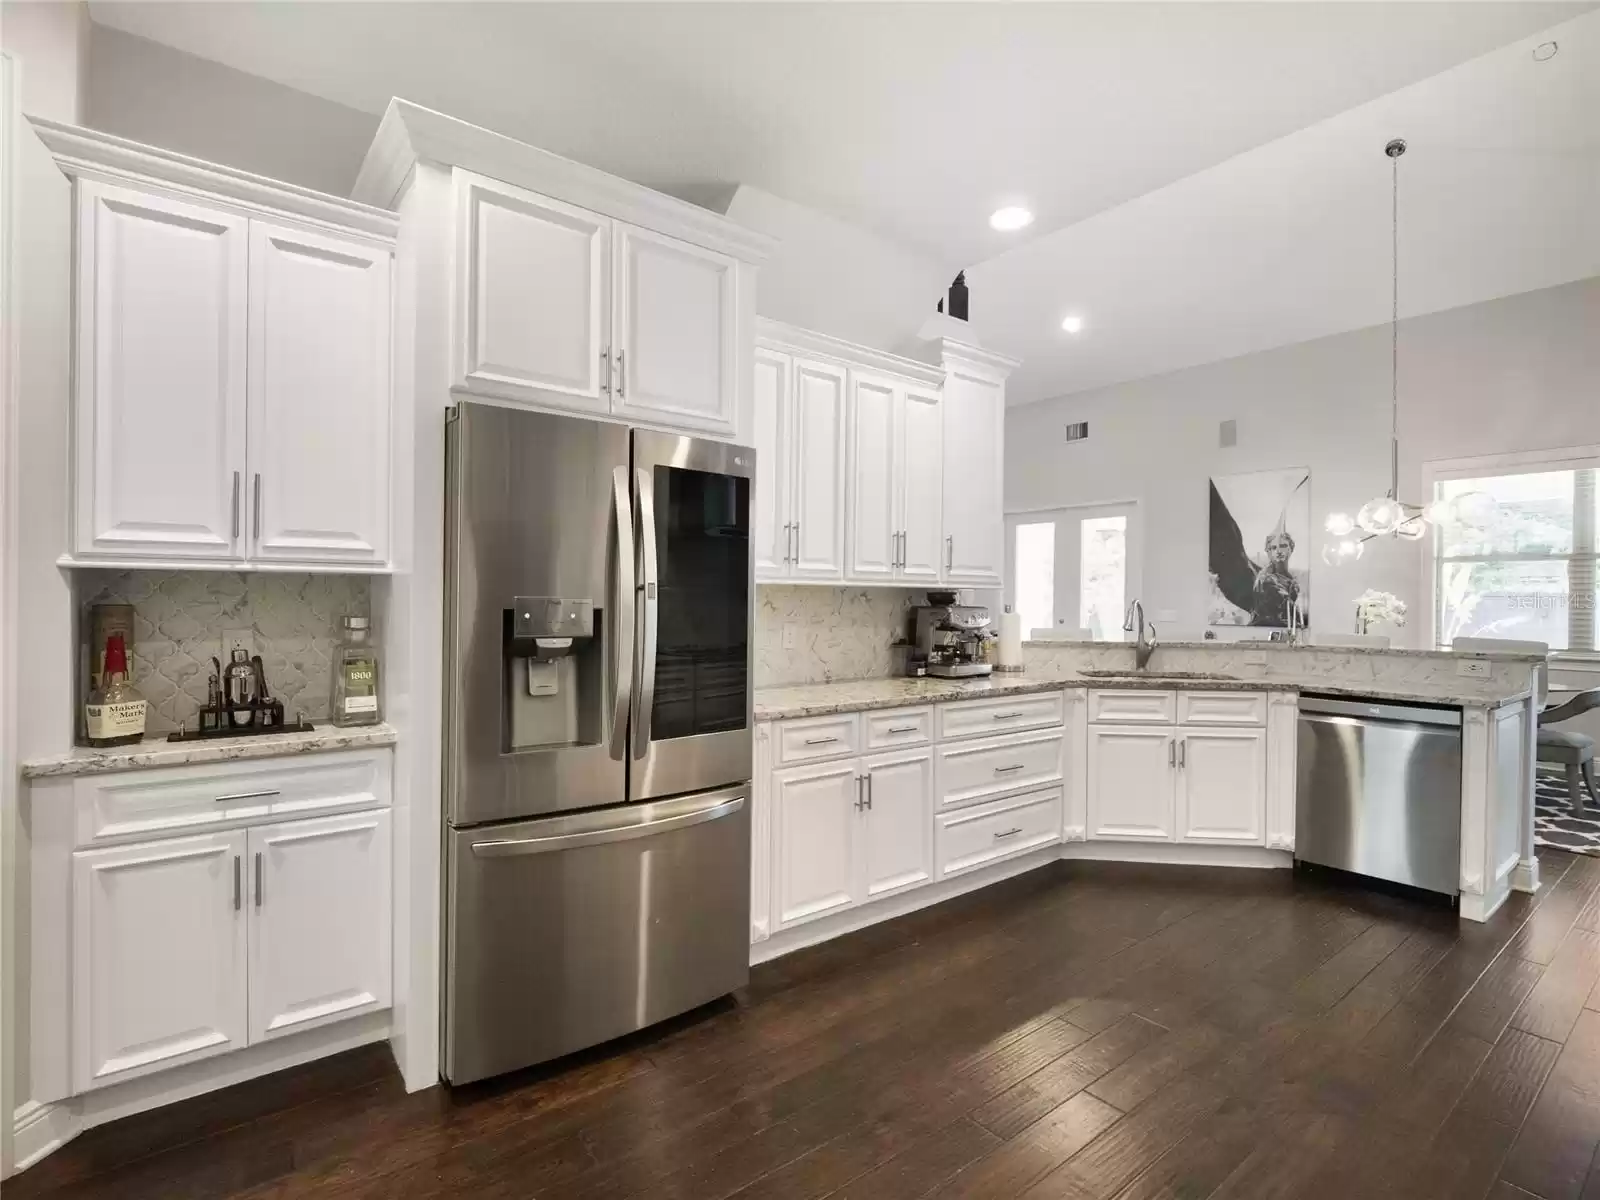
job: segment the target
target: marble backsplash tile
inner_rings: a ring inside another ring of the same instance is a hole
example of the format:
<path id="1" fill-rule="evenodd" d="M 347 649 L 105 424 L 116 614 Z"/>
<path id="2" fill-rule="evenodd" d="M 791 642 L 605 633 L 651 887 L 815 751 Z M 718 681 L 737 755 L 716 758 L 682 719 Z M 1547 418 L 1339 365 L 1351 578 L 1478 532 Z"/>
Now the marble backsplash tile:
<path id="1" fill-rule="evenodd" d="M 365 576 L 264 572 L 84 570 L 76 573 L 77 596 L 84 623 L 80 637 L 87 642 L 89 604 L 126 603 L 134 607 L 134 631 L 130 665 L 134 683 L 149 703 L 147 732 L 168 733 L 184 722 L 194 725 L 199 707 L 206 701 L 212 655 L 222 658 L 224 633 L 249 630 L 273 695 L 283 701 L 290 721 L 298 711 L 309 720 L 326 720 L 330 712 L 333 655 L 341 615 L 370 615 L 370 580 Z"/>
<path id="2" fill-rule="evenodd" d="M 924 594 L 901 589 L 783 585 L 760 585 L 757 590 L 756 614 L 755 687 L 772 687 L 882 677 L 891 674 L 890 644 L 904 637 L 910 605 L 924 602 Z M 795 626 L 795 647 L 784 649 L 784 626 Z"/>

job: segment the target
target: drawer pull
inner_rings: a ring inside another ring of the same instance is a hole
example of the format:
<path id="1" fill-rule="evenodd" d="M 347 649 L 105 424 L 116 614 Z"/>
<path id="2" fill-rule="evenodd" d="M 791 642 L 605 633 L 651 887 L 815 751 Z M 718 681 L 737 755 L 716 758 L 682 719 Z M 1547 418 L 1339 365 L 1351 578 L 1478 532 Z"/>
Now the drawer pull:
<path id="1" fill-rule="evenodd" d="M 1013 764 L 994 768 L 995 773 L 1008 773 L 1018 771 L 1024 769 L 1024 764 Z"/>
<path id="2" fill-rule="evenodd" d="M 827 736 L 816 738 L 809 738 L 805 740 L 805 745 L 818 745 L 834 743 L 840 740 L 835 736 Z"/>
<path id="3" fill-rule="evenodd" d="M 1025 713 L 1016 711 L 1006 712 L 993 714 L 993 719 L 998 721 L 1003 720 L 1017 719 L 1026 715 Z"/>
<path id="4" fill-rule="evenodd" d="M 280 791 L 276 789 L 256 791 L 224 795 L 215 798 L 215 802 L 219 803 L 252 799 L 265 798 L 279 795 Z"/>
<path id="5" fill-rule="evenodd" d="M 886 731 L 890 734 L 913 733 L 920 731 L 918 725 L 907 725 L 905 726 L 899 726 L 891 727 Z"/>
<path id="6" fill-rule="evenodd" d="M 1022 827 L 1014 827 L 1003 831 L 999 831 L 994 834 L 996 841 L 1014 836 L 1022 832 Z"/>

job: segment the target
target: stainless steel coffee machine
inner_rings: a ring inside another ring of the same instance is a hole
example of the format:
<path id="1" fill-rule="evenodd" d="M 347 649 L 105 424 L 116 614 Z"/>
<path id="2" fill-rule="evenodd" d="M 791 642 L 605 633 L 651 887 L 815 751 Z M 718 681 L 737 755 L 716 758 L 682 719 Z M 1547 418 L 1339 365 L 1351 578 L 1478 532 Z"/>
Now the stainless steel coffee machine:
<path id="1" fill-rule="evenodd" d="M 911 611 L 911 645 L 905 659 L 907 674 L 954 678 L 988 676 L 993 671 L 986 654 L 986 644 L 995 637 L 989 630 L 991 619 L 987 607 L 956 604 L 957 593 L 952 591 L 933 591 L 928 593 L 929 604 L 913 607 Z"/>

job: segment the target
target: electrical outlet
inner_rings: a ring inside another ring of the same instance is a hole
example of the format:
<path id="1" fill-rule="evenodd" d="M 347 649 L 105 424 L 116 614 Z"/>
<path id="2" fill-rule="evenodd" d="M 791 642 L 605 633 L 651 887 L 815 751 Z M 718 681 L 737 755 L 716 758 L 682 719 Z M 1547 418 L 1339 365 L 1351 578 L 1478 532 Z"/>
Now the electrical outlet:
<path id="1" fill-rule="evenodd" d="M 256 653 L 253 628 L 248 628 L 224 630 L 222 634 L 220 660 L 225 667 L 230 660 L 235 647 L 241 647 L 245 650 L 247 659 L 253 657 Z"/>
<path id="2" fill-rule="evenodd" d="M 796 623 L 789 622 L 783 625 L 782 638 L 782 645 L 785 650 L 792 650 L 798 648 L 799 642 L 799 629 Z"/>
<path id="3" fill-rule="evenodd" d="M 1257 666 L 1265 666 L 1267 662 L 1267 655 L 1264 650 L 1256 649 L 1244 651 L 1244 661 L 1245 665 Z"/>
<path id="4" fill-rule="evenodd" d="M 1464 677 L 1485 679 L 1491 676 L 1491 662 L 1481 659 L 1465 659 L 1457 662 L 1456 671 L 1458 676 Z"/>
<path id="5" fill-rule="evenodd" d="M 1161 622 L 1169 624 L 1177 620 L 1177 614 L 1176 610 L 1165 609 L 1157 611 L 1155 619 Z"/>

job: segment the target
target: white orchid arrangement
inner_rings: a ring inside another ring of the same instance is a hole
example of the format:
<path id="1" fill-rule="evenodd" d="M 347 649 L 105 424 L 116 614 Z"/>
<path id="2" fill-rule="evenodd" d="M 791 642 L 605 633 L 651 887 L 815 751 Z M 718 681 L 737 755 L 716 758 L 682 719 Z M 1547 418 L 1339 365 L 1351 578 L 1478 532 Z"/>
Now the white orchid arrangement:
<path id="1" fill-rule="evenodd" d="M 1357 631 L 1365 634 L 1372 624 L 1388 623 L 1400 628 L 1406 624 L 1407 604 L 1392 593 L 1368 589 L 1357 598 Z"/>

